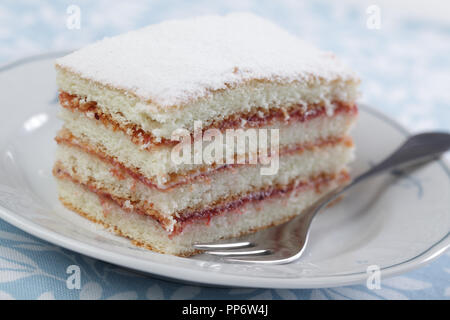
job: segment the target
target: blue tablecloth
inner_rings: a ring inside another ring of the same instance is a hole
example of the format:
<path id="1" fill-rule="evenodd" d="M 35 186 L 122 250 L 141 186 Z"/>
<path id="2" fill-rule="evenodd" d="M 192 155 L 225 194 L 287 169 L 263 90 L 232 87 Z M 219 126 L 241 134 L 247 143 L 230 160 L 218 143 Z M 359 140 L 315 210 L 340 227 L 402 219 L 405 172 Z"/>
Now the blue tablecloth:
<path id="1" fill-rule="evenodd" d="M 363 100 L 395 118 L 413 132 L 436 128 L 450 130 L 450 20 L 427 19 L 408 14 L 406 9 L 383 6 L 369 8 L 365 5 L 342 1 L 337 2 L 313 1 L 210 1 L 206 0 L 188 1 L 101 1 L 93 3 L 88 1 L 19 1 L 11 0 L 0 3 L 0 64 L 38 53 L 76 48 L 100 38 L 170 18 L 177 18 L 209 13 L 223 14 L 234 11 L 251 11 L 270 19 L 320 47 L 331 50 L 344 59 L 361 75 Z M 417 299 L 450 299 L 450 253 L 448 252 L 428 266 L 391 279 L 382 279 L 382 290 L 370 290 L 364 285 L 327 289 L 303 290 L 223 289 L 184 285 L 143 276 L 78 254 L 41 241 L 0 220 L 0 299 L 109 299 L 114 298 L 137 299 L 259 299 Z M 81 289 L 68 290 L 66 268 L 70 265 L 78 265 L 81 269 Z M 67 28 L 67 19 L 73 12 L 72 3 L 80 9 L 80 28 Z"/>

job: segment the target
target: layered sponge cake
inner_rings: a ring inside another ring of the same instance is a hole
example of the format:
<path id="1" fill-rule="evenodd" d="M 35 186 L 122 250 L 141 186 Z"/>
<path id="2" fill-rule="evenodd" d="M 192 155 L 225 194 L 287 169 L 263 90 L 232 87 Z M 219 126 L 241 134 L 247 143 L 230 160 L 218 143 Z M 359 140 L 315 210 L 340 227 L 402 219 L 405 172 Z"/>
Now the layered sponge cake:
<path id="1" fill-rule="evenodd" d="M 57 60 L 56 67 L 63 126 L 56 138 L 58 145 L 54 173 L 58 182 L 60 199 L 66 207 L 142 245 L 158 252 L 186 256 L 196 253 L 192 244 L 239 236 L 284 222 L 299 214 L 324 194 L 348 181 L 347 164 L 353 159 L 353 145 L 348 133 L 357 116 L 358 77 L 331 53 L 321 51 L 291 35 L 270 22 L 250 14 L 232 14 L 225 16 L 206 16 L 192 19 L 169 21 L 100 41 Z"/>

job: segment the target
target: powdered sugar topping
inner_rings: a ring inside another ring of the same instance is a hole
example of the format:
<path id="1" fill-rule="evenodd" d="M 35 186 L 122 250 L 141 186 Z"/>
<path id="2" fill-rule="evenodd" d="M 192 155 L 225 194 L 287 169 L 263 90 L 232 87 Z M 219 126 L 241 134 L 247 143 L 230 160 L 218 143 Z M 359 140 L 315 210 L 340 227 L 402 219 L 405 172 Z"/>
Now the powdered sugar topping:
<path id="1" fill-rule="evenodd" d="M 104 39 L 57 60 L 57 65 L 79 75 L 84 78 L 127 91 L 146 101 L 150 101 L 160 107 L 180 105 L 204 96 L 213 91 L 227 88 L 254 79 L 284 82 L 299 81 L 311 81 L 356 80 L 355 75 L 331 53 L 321 51 L 291 35 L 272 23 L 254 15 L 245 13 L 237 13 L 224 16 L 207 16 L 186 20 L 171 20 L 111 38 Z"/>

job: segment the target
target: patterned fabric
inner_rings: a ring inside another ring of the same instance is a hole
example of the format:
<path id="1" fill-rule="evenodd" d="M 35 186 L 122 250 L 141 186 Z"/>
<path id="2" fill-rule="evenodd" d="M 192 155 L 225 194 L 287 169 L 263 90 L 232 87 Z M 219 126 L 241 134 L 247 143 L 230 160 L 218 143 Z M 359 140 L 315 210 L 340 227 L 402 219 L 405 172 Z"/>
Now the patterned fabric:
<path id="1" fill-rule="evenodd" d="M 32 2 L 11 0 L 0 3 L 0 64 L 22 57 L 44 52 L 76 48 L 97 39 L 170 18 L 176 18 L 208 13 L 225 13 L 233 11 L 252 11 L 275 21 L 298 35 L 322 48 L 334 51 L 361 74 L 363 99 L 395 118 L 414 132 L 429 129 L 450 130 L 450 24 L 411 17 L 404 13 L 380 6 L 380 29 L 367 22 L 372 11 L 365 6 L 343 2 L 307 1 L 209 1 L 205 0 L 189 1 L 174 0 L 166 1 L 116 1 L 76 1 L 80 14 L 80 29 L 67 29 L 67 20 L 73 10 L 71 1 L 46 1 Z M 0 299 L 238 299 L 450 299 L 450 251 L 428 266 L 404 275 L 382 280 L 380 290 L 370 290 L 364 285 L 327 289 L 301 290 L 223 289 L 186 285 L 160 280 L 92 259 L 39 240 L 0 220 Z M 70 275 L 66 271 L 71 264 L 81 268 L 81 289 L 68 289 L 66 282 Z"/>

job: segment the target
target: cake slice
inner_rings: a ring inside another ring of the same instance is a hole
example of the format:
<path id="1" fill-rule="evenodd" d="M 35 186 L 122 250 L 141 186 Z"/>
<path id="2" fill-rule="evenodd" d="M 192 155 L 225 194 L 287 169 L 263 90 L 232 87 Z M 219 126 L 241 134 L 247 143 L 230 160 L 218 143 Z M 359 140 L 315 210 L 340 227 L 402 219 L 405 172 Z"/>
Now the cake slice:
<path id="1" fill-rule="evenodd" d="M 250 14 L 233 14 L 225 16 L 208 16 L 185 20 L 169 21 L 100 41 L 57 60 L 56 67 L 64 125 L 56 137 L 58 145 L 54 173 L 58 182 L 60 199 L 65 206 L 155 251 L 185 256 L 195 253 L 192 244 L 196 242 L 208 242 L 241 235 L 283 222 L 299 214 L 322 195 L 348 181 L 347 164 L 353 159 L 353 143 L 348 134 L 357 117 L 356 101 L 359 81 L 354 73 L 332 54 L 321 51 L 301 41 L 268 21 Z M 175 161 L 174 154 L 183 148 L 183 162 Z M 206 150 L 214 150 L 214 157 L 208 159 Z M 251 147 L 252 138 L 256 143 L 257 149 Z"/>

